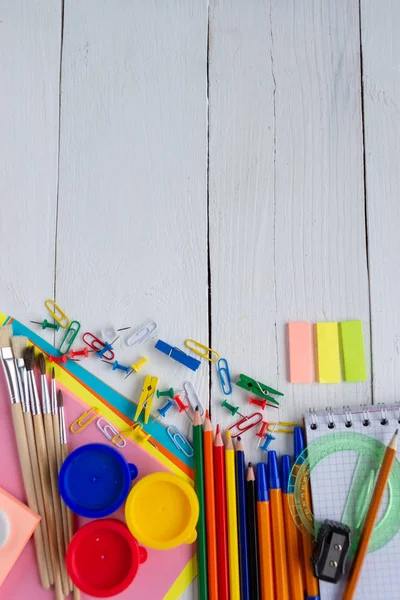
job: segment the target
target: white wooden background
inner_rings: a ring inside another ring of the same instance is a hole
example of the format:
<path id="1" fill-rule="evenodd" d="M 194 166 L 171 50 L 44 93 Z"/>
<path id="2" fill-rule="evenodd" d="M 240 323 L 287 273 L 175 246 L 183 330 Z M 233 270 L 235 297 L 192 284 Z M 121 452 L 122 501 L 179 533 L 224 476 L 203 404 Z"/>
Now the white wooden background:
<path id="1" fill-rule="evenodd" d="M 245 0 L 38 0 L 34 2 L 0 0 L 0 290 L 1 310 L 25 322 L 45 317 L 44 300 L 53 297 L 87 331 L 111 324 L 139 326 L 149 318 L 158 321 L 160 338 L 181 347 L 188 336 L 211 345 L 229 359 L 233 377 L 244 372 L 285 392 L 280 418 L 294 420 L 308 407 L 397 400 L 400 381 L 400 198 L 400 79 L 400 5 L 393 0 Z M 293 386 L 287 383 L 285 324 L 290 320 L 338 320 L 363 319 L 370 378 L 363 384 Z M 186 378 L 195 383 L 205 404 L 211 404 L 213 422 L 233 423 L 220 406 L 222 396 L 214 370 L 204 364 L 195 376 L 147 346 L 134 353 L 121 349 L 118 358 L 135 360 L 142 352 L 150 359 L 148 372 L 159 375 L 162 385 L 179 387 Z M 127 395 L 136 398 L 142 378 L 123 378 L 92 358 L 86 366 Z M 232 401 L 246 411 L 243 394 L 237 388 Z M 261 458 L 248 439 L 250 457 Z M 188 432 L 190 423 L 184 418 L 180 425 Z M 195 586 L 183 598 L 195 598 Z"/>

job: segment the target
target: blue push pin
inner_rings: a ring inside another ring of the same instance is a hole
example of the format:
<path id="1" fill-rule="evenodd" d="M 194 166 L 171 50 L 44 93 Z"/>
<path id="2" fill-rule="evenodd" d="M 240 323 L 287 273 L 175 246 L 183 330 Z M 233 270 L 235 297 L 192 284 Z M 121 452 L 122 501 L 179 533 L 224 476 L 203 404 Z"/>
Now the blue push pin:
<path id="1" fill-rule="evenodd" d="M 127 366 L 123 365 L 116 360 L 115 360 L 113 364 L 113 370 L 122 370 L 126 372 L 127 373 L 131 370 L 130 366 Z"/>
<path id="2" fill-rule="evenodd" d="M 268 432 L 266 435 L 266 438 L 264 442 L 260 447 L 260 450 L 264 451 L 268 451 L 268 448 L 272 442 L 272 441 L 277 439 L 270 434 Z"/>
<path id="3" fill-rule="evenodd" d="M 100 350 L 95 353 L 98 355 L 101 359 L 107 351 L 112 351 L 113 348 L 112 345 L 107 342 L 106 341 L 104 347 Z"/>
<path id="4" fill-rule="evenodd" d="M 165 418 L 167 412 L 174 404 L 174 403 L 170 398 L 165 404 L 164 406 L 158 409 L 157 409 L 160 415 Z"/>

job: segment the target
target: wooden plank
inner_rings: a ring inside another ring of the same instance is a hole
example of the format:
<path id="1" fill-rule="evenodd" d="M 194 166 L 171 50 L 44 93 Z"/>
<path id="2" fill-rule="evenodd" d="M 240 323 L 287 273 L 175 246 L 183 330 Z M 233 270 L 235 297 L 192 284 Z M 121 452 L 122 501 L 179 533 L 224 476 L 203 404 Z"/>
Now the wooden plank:
<path id="1" fill-rule="evenodd" d="M 59 76 L 61 25 L 60 3 L 50 3 L 42 0 L 31 4 L 18 0 L 12 3 L 0 0 L 0 62 L 1 80 L 0 103 L 0 184 L 2 199 L 2 217 L 0 221 L 0 235 L 1 311 L 23 319 L 41 317 L 45 314 L 44 301 L 53 294 L 54 269 L 55 216 L 57 183 Z"/>
<path id="2" fill-rule="evenodd" d="M 84 3 L 74 0 L 66 3 L 62 90 L 59 227 L 57 273 L 57 299 L 70 315 L 82 322 L 83 329 L 95 332 L 106 325 L 139 327 L 151 318 L 159 324 L 156 339 L 131 349 L 117 347 L 117 360 L 129 364 L 145 354 L 150 362 L 142 371 L 160 377 L 159 389 L 181 387 L 184 380 L 195 382 L 206 406 L 208 402 L 208 365 L 203 365 L 196 374 L 153 349 L 157 338 L 183 348 L 186 337 L 207 341 L 208 329 L 207 234 L 206 174 L 207 169 L 206 83 L 207 37 L 207 8 L 205 3 L 187 1 L 157 2 L 92 0 Z M 84 364 L 112 386 L 133 399 L 139 398 L 144 377 L 132 375 L 125 383 L 121 372 L 114 372 L 95 357 Z M 190 420 L 182 416 L 185 433 L 189 432 Z M 154 403 L 159 407 L 164 399 Z"/>
<path id="3" fill-rule="evenodd" d="M 399 192 L 400 186 L 400 125 L 399 121 L 400 89 L 398 70 L 400 43 L 398 34 L 400 23 L 400 6 L 395 1 L 385 0 L 377 5 L 372 1 L 361 0 L 361 19 L 363 67 L 365 147 L 369 258 L 371 291 L 373 370 L 374 402 L 397 402 L 400 379 L 400 317 L 399 313 L 400 289 L 397 279 L 400 265 L 400 241 L 399 234 L 400 212 Z"/>

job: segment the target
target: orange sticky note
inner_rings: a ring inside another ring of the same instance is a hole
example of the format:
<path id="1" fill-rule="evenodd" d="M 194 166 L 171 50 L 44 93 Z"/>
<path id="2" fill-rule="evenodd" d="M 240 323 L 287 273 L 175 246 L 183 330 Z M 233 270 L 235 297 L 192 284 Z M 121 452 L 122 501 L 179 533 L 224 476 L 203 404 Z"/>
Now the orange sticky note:
<path id="1" fill-rule="evenodd" d="M 316 323 L 318 357 L 318 381 L 321 383 L 337 383 L 341 382 L 340 352 L 339 345 L 339 331 L 337 322 L 329 322 L 325 323 Z"/>
<path id="2" fill-rule="evenodd" d="M 14 565 L 25 546 L 29 540 L 41 518 L 18 500 L 1 488 L 0 489 L 0 586 Z"/>
<path id="3" fill-rule="evenodd" d="M 313 342 L 312 329 L 312 324 L 308 322 L 290 322 L 288 326 L 289 358 L 289 381 L 292 383 L 311 383 L 314 379 Z"/>

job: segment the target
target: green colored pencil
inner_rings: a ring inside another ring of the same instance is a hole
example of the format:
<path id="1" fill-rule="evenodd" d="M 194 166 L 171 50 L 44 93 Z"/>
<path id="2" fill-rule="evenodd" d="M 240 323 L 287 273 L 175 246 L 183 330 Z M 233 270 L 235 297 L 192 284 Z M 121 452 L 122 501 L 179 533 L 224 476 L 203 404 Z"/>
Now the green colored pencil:
<path id="1" fill-rule="evenodd" d="M 207 558 L 206 535 L 205 505 L 204 488 L 204 472 L 203 449 L 203 433 L 200 413 L 198 407 L 196 407 L 193 424 L 193 439 L 194 451 L 195 473 L 195 486 L 199 502 L 199 518 L 197 528 L 197 545 L 198 567 L 199 589 L 199 600 L 207 600 L 208 596 L 207 573 Z"/>

